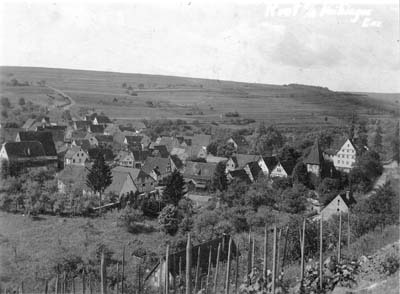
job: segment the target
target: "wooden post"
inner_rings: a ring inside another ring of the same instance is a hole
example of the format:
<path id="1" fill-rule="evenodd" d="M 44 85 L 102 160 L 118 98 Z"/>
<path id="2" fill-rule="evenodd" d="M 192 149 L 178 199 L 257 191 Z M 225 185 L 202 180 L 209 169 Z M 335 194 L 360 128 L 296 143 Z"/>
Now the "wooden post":
<path id="1" fill-rule="evenodd" d="M 92 294 L 92 284 L 91 275 L 89 272 L 88 276 L 89 282 L 88 280 L 89 294 Z"/>
<path id="2" fill-rule="evenodd" d="M 191 271 L 192 259 L 191 261 L 192 255 L 192 251 L 191 236 L 189 232 L 188 235 L 186 250 L 186 294 L 192 294 L 192 288 Z"/>
<path id="3" fill-rule="evenodd" d="M 85 273 L 86 272 L 82 271 L 82 294 L 86 294 L 86 280 Z"/>
<path id="4" fill-rule="evenodd" d="M 287 226 L 286 229 L 285 236 L 285 240 L 283 252 L 283 256 L 282 260 L 281 269 L 282 275 L 284 271 L 284 267 L 286 258 L 287 244 L 288 240 L 289 226 Z"/>
<path id="5" fill-rule="evenodd" d="M 142 292 L 142 282 L 141 267 L 141 259 L 138 264 L 138 294 L 141 294 Z"/>
<path id="6" fill-rule="evenodd" d="M 301 268 L 300 279 L 301 283 L 300 285 L 302 288 L 304 277 L 304 269 L 305 265 L 304 261 L 305 255 L 305 235 L 306 219 L 303 219 L 303 225 L 301 235 L 300 234 L 301 240 L 300 242 L 301 246 Z"/>
<path id="7" fill-rule="evenodd" d="M 22 281 L 19 289 L 19 294 L 24 294 L 24 284 Z"/>
<path id="8" fill-rule="evenodd" d="M 160 269 L 159 274 L 159 294 L 163 294 L 163 288 L 165 285 L 165 280 L 164 282 L 164 286 L 163 283 L 163 260 L 160 256 L 159 261 L 159 265 Z"/>
<path id="9" fill-rule="evenodd" d="M 60 293 L 58 292 L 59 288 L 58 290 L 59 286 L 59 275 L 57 272 L 55 284 L 55 289 L 54 293 L 56 294 Z"/>
<path id="10" fill-rule="evenodd" d="M 350 252 L 350 243 L 351 245 L 350 239 L 351 241 L 350 237 L 351 239 L 350 233 L 351 235 L 350 224 L 350 210 L 348 210 L 348 231 L 347 235 L 348 234 L 347 238 L 348 248 L 349 254 Z"/>
<path id="11" fill-rule="evenodd" d="M 275 294 L 275 289 L 276 271 L 276 263 L 277 245 L 277 229 L 275 224 L 274 226 L 273 244 L 273 254 L 272 259 L 273 257 L 272 268 L 272 294 Z"/>
<path id="12" fill-rule="evenodd" d="M 254 269 L 255 265 L 255 256 L 256 258 L 255 249 L 255 239 L 253 235 L 252 242 L 252 251 L 251 266 L 252 270 Z"/>
<path id="13" fill-rule="evenodd" d="M 182 266 L 182 258 L 180 255 L 179 260 L 179 286 L 181 289 L 183 285 L 183 281 L 182 283 L 183 279 Z M 181 291 L 180 292 L 181 294 Z"/>
<path id="14" fill-rule="evenodd" d="M 196 294 L 199 288 L 199 282 L 200 268 L 200 264 L 201 260 L 200 256 L 201 252 L 200 246 L 198 247 L 197 260 L 195 276 L 195 284 L 194 291 Z"/>
<path id="15" fill-rule="evenodd" d="M 76 278 L 72 277 L 72 282 L 71 280 L 72 284 L 71 287 L 72 289 L 71 290 L 72 294 L 75 294 L 75 279 Z"/>
<path id="16" fill-rule="evenodd" d="M 239 272 L 239 245 L 237 245 L 236 250 L 236 263 L 235 280 L 235 294 L 239 293 L 238 292 L 238 288 Z"/>
<path id="17" fill-rule="evenodd" d="M 342 226 L 342 217 L 341 210 L 339 210 L 339 228 L 338 245 L 338 263 L 340 263 L 341 257 L 341 242 Z"/>
<path id="18" fill-rule="evenodd" d="M 276 258 L 276 274 L 278 275 L 275 277 L 279 279 L 280 273 L 280 267 L 279 269 L 280 263 L 279 265 L 280 257 L 280 244 L 282 233 L 282 229 L 278 229 L 277 245 Z"/>
<path id="19" fill-rule="evenodd" d="M 220 254 L 221 248 L 221 243 L 219 243 L 217 252 L 217 256 L 215 272 L 214 278 L 213 289 L 213 293 L 216 294 L 217 292 L 218 275 L 219 267 Z"/>
<path id="20" fill-rule="evenodd" d="M 168 294 L 169 294 L 169 246 L 168 244 L 166 250 L 165 267 L 165 293 Z"/>
<path id="21" fill-rule="evenodd" d="M 225 288 L 225 294 L 229 294 L 230 278 L 231 261 L 232 247 L 232 237 L 230 237 L 229 242 L 228 251 L 227 262 L 226 271 Z"/>
<path id="22" fill-rule="evenodd" d="M 100 271 L 101 285 L 100 284 L 101 290 L 101 294 L 107 294 L 106 283 L 106 272 L 105 259 L 104 250 L 103 248 L 101 255 L 101 267 Z"/>
<path id="23" fill-rule="evenodd" d="M 122 258 L 122 266 L 121 283 L 121 294 L 124 294 L 124 280 L 125 264 L 125 246 L 123 247 Z"/>
<path id="24" fill-rule="evenodd" d="M 206 284 L 206 288 L 205 290 L 206 294 L 208 294 L 210 279 L 211 272 L 212 260 L 212 247 L 210 247 L 209 253 L 208 266 L 207 271 Z"/>
<path id="25" fill-rule="evenodd" d="M 323 242 L 322 236 L 323 222 L 323 217 L 321 213 L 320 224 L 320 248 L 319 265 L 319 266 L 320 286 L 320 290 L 322 290 L 323 286 L 322 280 L 323 276 L 322 269 L 323 271 L 323 263 L 322 265 L 323 257 L 323 247 L 322 249 Z"/>
<path id="26" fill-rule="evenodd" d="M 66 273 L 64 269 L 63 275 L 63 279 L 62 290 L 62 294 L 65 294 L 66 292 Z"/>
<path id="27" fill-rule="evenodd" d="M 268 236 L 268 232 L 267 225 L 265 225 L 264 230 L 264 240 L 263 257 L 263 277 L 265 281 L 267 278 L 267 256 Z"/>
<path id="28" fill-rule="evenodd" d="M 252 261 L 252 245 L 251 230 L 249 230 L 248 241 L 248 267 L 247 274 L 250 274 L 252 271 L 252 263 L 251 265 Z"/>
<path id="29" fill-rule="evenodd" d="M 116 289 L 115 287 L 116 294 L 119 294 L 119 264 L 117 261 L 117 263 L 116 267 L 117 265 L 116 272 L 117 270 L 117 275 L 116 280 L 117 278 L 116 285 Z"/>
<path id="30" fill-rule="evenodd" d="M 45 283 L 45 287 L 44 292 L 46 294 L 48 294 L 48 280 L 46 279 Z"/>

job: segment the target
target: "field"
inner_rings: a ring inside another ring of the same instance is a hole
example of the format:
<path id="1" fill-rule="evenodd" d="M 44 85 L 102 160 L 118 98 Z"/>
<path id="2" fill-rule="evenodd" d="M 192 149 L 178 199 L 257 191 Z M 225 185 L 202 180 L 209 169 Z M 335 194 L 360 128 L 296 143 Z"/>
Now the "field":
<path id="1" fill-rule="evenodd" d="M 387 117 L 387 110 L 393 110 L 393 106 L 399 98 L 399 94 L 353 93 L 334 92 L 325 88 L 297 85 L 278 85 L 252 84 L 224 81 L 165 76 L 59 69 L 18 67 L 0 67 L 0 78 L 2 83 L 1 94 L 15 101 L 21 97 L 43 105 L 63 103 L 63 99 L 50 88 L 54 88 L 71 97 L 75 103 L 70 108 L 74 113 L 82 106 L 104 113 L 117 120 L 170 118 L 175 119 L 197 120 L 206 122 L 226 120 L 224 113 L 238 111 L 241 118 L 247 118 L 285 126 L 312 126 L 337 125 L 345 114 L 355 111 L 361 115 Z M 11 86 L 7 85 L 12 78 L 22 83 L 27 81 L 30 86 Z M 57 97 L 54 101 L 49 101 L 49 95 Z M 39 81 L 45 81 L 45 86 L 38 86 Z"/>

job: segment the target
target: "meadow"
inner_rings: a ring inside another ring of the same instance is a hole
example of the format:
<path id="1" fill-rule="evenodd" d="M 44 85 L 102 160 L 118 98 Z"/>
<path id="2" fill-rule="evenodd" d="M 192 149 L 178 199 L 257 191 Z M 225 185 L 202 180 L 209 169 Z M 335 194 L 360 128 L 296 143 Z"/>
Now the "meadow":
<path id="1" fill-rule="evenodd" d="M 0 67 L 0 79 L 2 83 L 1 94 L 13 100 L 22 97 L 42 105 L 49 104 L 48 94 L 52 92 L 49 88 L 36 86 L 45 80 L 45 85 L 55 88 L 70 96 L 76 103 L 70 110 L 76 112 L 82 107 L 93 109 L 118 120 L 143 119 L 158 119 L 162 118 L 196 120 L 203 122 L 221 122 L 226 119 L 224 113 L 238 111 L 241 117 L 284 126 L 330 126 L 340 124 L 342 118 L 354 111 L 361 115 L 387 117 L 387 110 L 393 110 L 393 106 L 399 98 L 399 94 L 388 95 L 372 93 L 347 93 L 331 91 L 327 88 L 298 85 L 277 85 L 257 84 L 168 76 L 133 74 L 76 70 L 21 67 Z M 30 82 L 29 86 L 6 86 L 12 78 L 22 82 Z"/>

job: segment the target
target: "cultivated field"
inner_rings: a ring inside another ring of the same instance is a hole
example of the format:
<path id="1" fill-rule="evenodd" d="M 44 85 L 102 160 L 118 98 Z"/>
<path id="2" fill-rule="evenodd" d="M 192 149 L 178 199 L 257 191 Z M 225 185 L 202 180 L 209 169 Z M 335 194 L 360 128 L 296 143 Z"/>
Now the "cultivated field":
<path id="1" fill-rule="evenodd" d="M 166 76 L 58 69 L 19 67 L 1 67 L 1 95 L 13 100 L 21 97 L 43 105 L 63 102 L 63 98 L 47 87 L 37 86 L 37 82 L 44 81 L 46 85 L 60 90 L 72 98 L 76 104 L 72 106 L 71 110 L 76 111 L 81 107 L 87 107 L 106 114 L 115 119 L 157 119 L 162 118 L 194 120 L 209 122 L 214 121 L 221 122 L 225 113 L 236 111 L 240 113 L 240 118 L 248 118 L 280 125 L 295 126 L 301 126 L 308 125 L 313 126 L 336 125 L 344 114 L 355 111 L 362 115 L 378 115 L 382 118 L 382 110 L 376 111 L 377 104 L 383 108 L 386 104 L 391 110 L 399 94 L 393 94 L 389 96 L 377 94 L 353 94 L 329 91 L 325 88 L 296 85 L 271 85 L 240 83 L 234 82 Z M 9 86 L 5 84 L 12 79 L 16 79 L 20 82 L 29 82 L 30 86 Z M 56 96 L 52 102 L 48 95 Z M 375 108 L 375 112 L 371 112 L 371 108 Z M 126 87 L 121 86 L 126 82 Z"/>

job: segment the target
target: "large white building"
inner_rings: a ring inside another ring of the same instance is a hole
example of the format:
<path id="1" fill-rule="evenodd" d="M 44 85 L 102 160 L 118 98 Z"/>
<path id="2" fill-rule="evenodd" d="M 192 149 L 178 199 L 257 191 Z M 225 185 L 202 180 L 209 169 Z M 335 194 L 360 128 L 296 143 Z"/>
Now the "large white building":
<path id="1" fill-rule="evenodd" d="M 345 172 L 350 172 L 350 171 L 354 166 L 356 160 L 357 154 L 356 148 L 350 139 L 347 139 L 346 141 L 333 157 L 333 163 L 336 169 Z"/>

